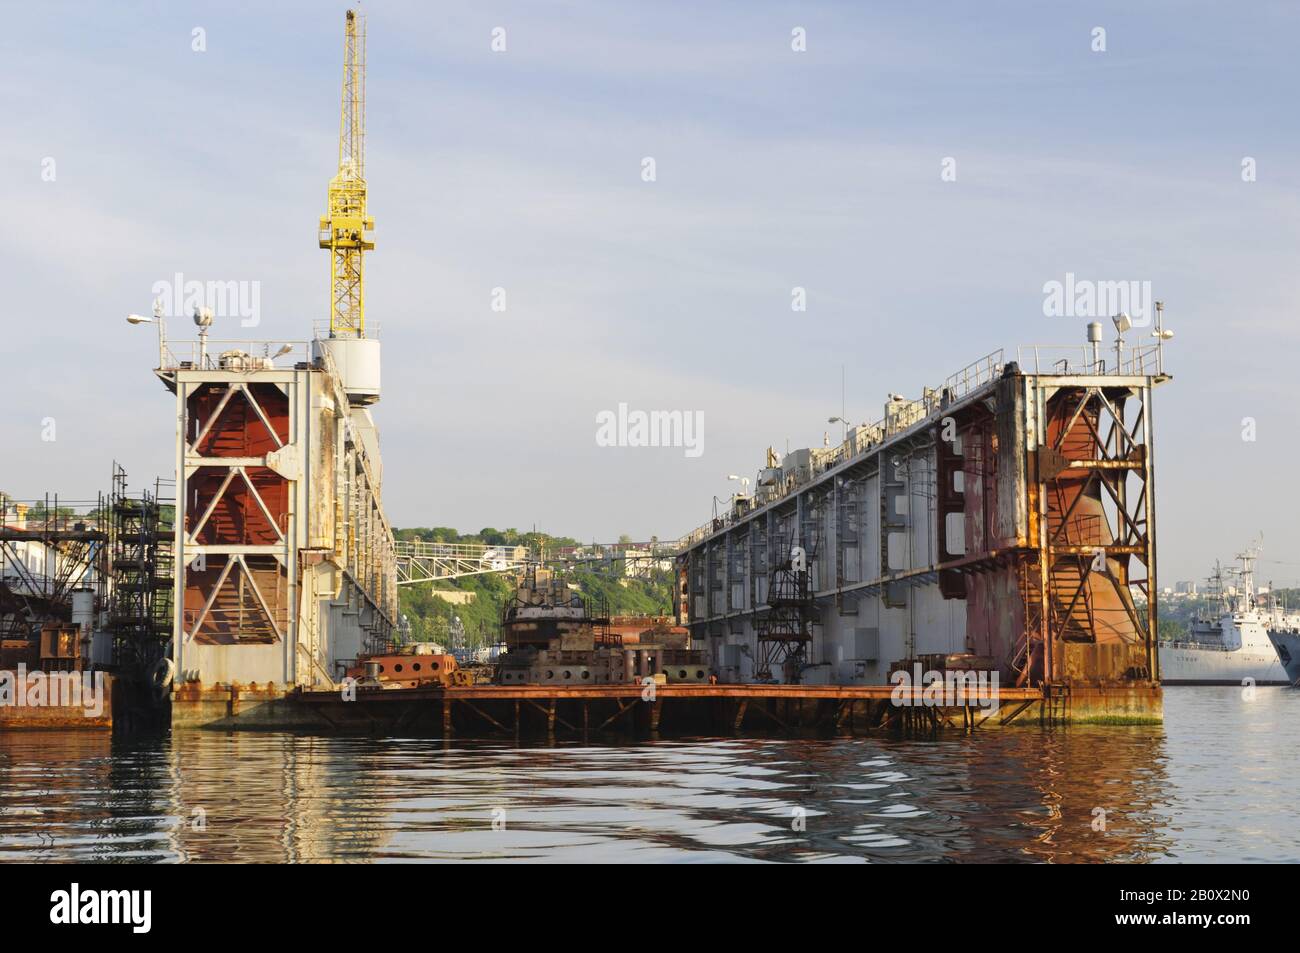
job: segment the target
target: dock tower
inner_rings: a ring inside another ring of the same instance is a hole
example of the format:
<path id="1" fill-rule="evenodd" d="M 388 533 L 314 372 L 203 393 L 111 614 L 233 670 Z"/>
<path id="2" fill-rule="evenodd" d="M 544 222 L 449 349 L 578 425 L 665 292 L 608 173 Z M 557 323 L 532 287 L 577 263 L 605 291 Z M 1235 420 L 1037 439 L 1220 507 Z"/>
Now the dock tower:
<path id="1" fill-rule="evenodd" d="M 361 16 L 346 13 L 343 89 L 338 170 L 328 186 L 328 214 L 320 219 L 318 245 L 331 253 L 329 324 L 309 342 L 208 340 L 211 313 L 197 310 L 198 340 L 184 345 L 166 339 L 159 313 L 159 376 L 176 398 L 177 495 L 175 612 L 170 656 L 174 664 L 173 724 L 206 724 L 230 716 L 284 723 L 293 717 L 279 701 L 295 688 L 332 688 L 360 654 L 387 648 L 397 621 L 397 576 L 393 535 L 382 505 L 382 470 L 378 434 L 370 408 L 380 397 L 379 342 L 365 334 L 362 252 L 372 249 L 364 176 L 365 30 Z"/>

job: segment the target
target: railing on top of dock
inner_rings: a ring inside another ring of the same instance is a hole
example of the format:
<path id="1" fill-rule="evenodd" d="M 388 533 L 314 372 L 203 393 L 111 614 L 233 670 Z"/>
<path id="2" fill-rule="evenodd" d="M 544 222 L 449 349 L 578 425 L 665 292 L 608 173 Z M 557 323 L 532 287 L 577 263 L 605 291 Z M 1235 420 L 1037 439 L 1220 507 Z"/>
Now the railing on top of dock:
<path id="1" fill-rule="evenodd" d="M 172 340 L 167 337 L 165 322 L 160 316 L 149 322 L 157 324 L 159 331 L 159 363 L 157 371 L 174 371 L 183 369 L 248 371 L 261 370 L 314 362 L 320 358 L 337 377 L 337 368 L 327 350 L 315 357 L 310 341 L 227 339 L 209 339 L 201 331 L 198 338 L 190 340 Z M 313 322 L 314 339 L 329 338 L 328 323 Z M 376 324 L 369 328 L 367 339 L 378 339 L 380 327 Z"/>
<path id="2" fill-rule="evenodd" d="M 234 340 L 221 340 L 164 342 L 160 349 L 160 370 L 169 371 L 185 369 L 212 370 L 259 370 L 313 361 L 309 342 Z"/>
<path id="3" fill-rule="evenodd" d="M 814 460 L 811 470 L 798 479 L 788 475 L 780 490 L 763 503 L 783 498 L 821 473 L 838 465 L 848 459 L 864 454 L 893 436 L 933 416 L 945 407 L 993 381 L 1002 373 L 1004 366 L 1004 350 L 997 349 L 948 376 L 940 388 L 924 388 L 919 400 L 900 400 L 891 404 L 884 418 L 874 423 L 853 427 L 844 441 L 836 448 L 814 448 Z M 678 540 L 677 549 L 679 553 L 735 521 L 734 508 L 723 516 L 712 519 Z"/>
<path id="4" fill-rule="evenodd" d="M 951 392 L 951 399 L 959 399 L 991 381 L 1002 373 L 1003 365 L 1003 349 L 998 349 L 961 369 L 946 378 L 942 389 Z"/>
<path id="5" fill-rule="evenodd" d="M 945 407 L 986 385 L 1001 375 L 1005 367 L 1003 349 L 994 351 L 950 375 L 939 389 L 924 388 L 920 400 L 902 400 L 879 422 L 852 428 L 843 443 L 833 449 L 814 448 L 812 469 L 797 479 L 789 474 L 778 490 L 763 501 L 763 505 L 784 498 L 822 473 L 849 459 L 864 454 L 893 436 L 937 414 Z M 1113 350 L 1104 357 L 1096 353 L 1091 345 L 1026 345 L 1017 348 L 1017 362 L 1022 372 L 1040 375 L 1080 375 L 1151 376 L 1163 374 L 1162 341 L 1153 344 L 1133 346 L 1120 351 L 1117 358 Z M 734 506 L 725 513 L 703 524 L 676 541 L 679 553 L 738 520 Z"/>
<path id="6" fill-rule="evenodd" d="M 1161 343 L 1131 347 L 1120 351 L 1117 359 L 1113 348 L 1105 352 L 1094 352 L 1090 345 L 1024 345 L 1017 348 L 1017 360 L 1023 372 L 1044 375 L 1078 375 L 1153 376 L 1163 373 Z"/>

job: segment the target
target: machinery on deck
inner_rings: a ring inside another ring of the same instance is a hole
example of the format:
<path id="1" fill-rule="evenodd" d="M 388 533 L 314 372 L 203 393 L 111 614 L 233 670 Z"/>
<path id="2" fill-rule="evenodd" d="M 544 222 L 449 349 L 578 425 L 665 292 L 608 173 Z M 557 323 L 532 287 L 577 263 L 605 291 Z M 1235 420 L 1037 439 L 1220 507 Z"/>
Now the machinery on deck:
<path id="1" fill-rule="evenodd" d="M 618 631 L 611 631 L 611 620 L 602 605 L 594 605 L 569 587 L 561 573 L 531 565 L 521 574 L 516 592 L 503 609 L 501 634 L 505 649 L 498 661 L 495 682 L 509 685 L 532 684 L 567 685 L 615 684 L 642 681 L 704 683 L 710 671 L 705 653 L 691 648 L 688 631 L 656 619 L 644 619 L 644 628 L 620 618 Z"/>

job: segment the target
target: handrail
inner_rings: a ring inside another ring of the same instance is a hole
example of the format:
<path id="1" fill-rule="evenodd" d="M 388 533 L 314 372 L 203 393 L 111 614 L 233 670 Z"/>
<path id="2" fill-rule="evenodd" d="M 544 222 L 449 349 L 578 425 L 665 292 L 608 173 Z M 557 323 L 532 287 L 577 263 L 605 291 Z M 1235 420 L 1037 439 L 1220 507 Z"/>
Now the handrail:
<path id="1" fill-rule="evenodd" d="M 478 559 L 490 561 L 494 559 L 507 559 L 512 560 L 533 559 L 534 554 L 524 545 L 447 543 L 436 541 L 412 540 L 395 540 L 394 549 L 395 555 L 401 558 L 439 558 Z M 518 555 L 521 549 L 524 555 Z"/>
<path id="2" fill-rule="evenodd" d="M 1077 375 L 1150 376 L 1161 373 L 1161 345 L 1157 343 L 1130 347 L 1120 352 L 1118 366 L 1114 359 L 1114 351 L 1100 351 L 1095 358 L 1091 345 L 1028 344 L 1017 347 L 1017 362 L 1028 373 L 1067 376 Z"/>
<path id="3" fill-rule="evenodd" d="M 787 474 L 780 486 L 760 503 L 765 505 L 787 497 L 825 471 L 860 456 L 922 422 L 938 417 L 947 406 L 987 386 L 1002 375 L 1006 367 L 1003 349 L 998 349 L 949 375 L 939 389 L 924 388 L 921 399 L 892 401 L 883 420 L 851 428 L 846 438 L 837 448 L 812 455 L 810 472 L 799 479 Z M 1025 345 L 1017 348 L 1017 364 L 1022 372 L 1038 375 L 1083 376 L 1103 375 L 1145 377 L 1163 375 L 1161 342 L 1148 345 L 1134 345 L 1121 351 L 1118 365 L 1100 355 L 1094 361 L 1092 345 Z M 734 507 L 723 516 L 711 519 L 678 539 L 676 545 L 678 554 L 739 520 Z"/>
<path id="4" fill-rule="evenodd" d="M 299 341 L 222 339 L 202 341 L 167 341 L 162 347 L 159 371 L 173 371 L 183 369 L 214 370 L 230 369 L 237 370 L 270 369 L 279 366 L 293 366 L 299 363 L 310 363 L 312 359 L 310 342 Z M 241 352 L 253 362 L 245 366 L 222 367 L 222 358 L 232 352 Z M 285 354 L 276 354 L 283 347 L 291 348 Z"/>

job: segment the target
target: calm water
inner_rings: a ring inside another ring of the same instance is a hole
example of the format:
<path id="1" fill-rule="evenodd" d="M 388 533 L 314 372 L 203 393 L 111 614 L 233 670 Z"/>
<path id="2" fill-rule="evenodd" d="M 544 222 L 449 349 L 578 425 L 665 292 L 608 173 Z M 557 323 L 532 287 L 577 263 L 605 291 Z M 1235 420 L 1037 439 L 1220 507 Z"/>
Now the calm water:
<path id="1" fill-rule="evenodd" d="M 131 744 L 84 732 L 0 736 L 0 860 L 279 861 L 465 859 L 635 862 L 725 860 L 840 861 L 1038 860 L 1203 861 L 1300 861 L 1300 766 L 1294 742 L 1300 719 L 1300 691 L 1266 688 L 1246 702 L 1237 688 L 1168 689 L 1164 728 L 1014 728 L 927 742 L 702 740 L 623 747 L 516 747 L 406 738 L 368 739 L 187 732 L 167 741 Z M 1106 832 L 1093 831 L 1094 808 L 1106 810 Z"/>

